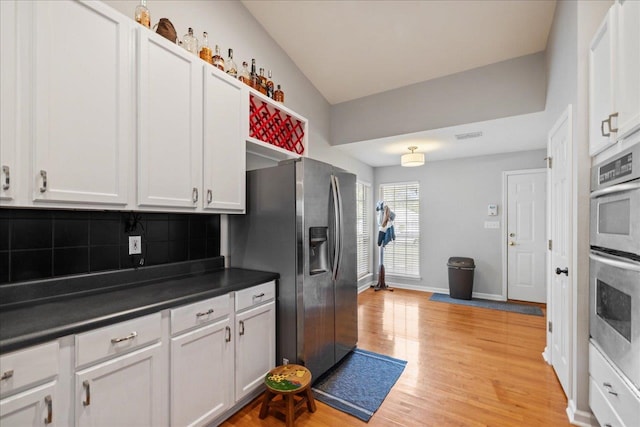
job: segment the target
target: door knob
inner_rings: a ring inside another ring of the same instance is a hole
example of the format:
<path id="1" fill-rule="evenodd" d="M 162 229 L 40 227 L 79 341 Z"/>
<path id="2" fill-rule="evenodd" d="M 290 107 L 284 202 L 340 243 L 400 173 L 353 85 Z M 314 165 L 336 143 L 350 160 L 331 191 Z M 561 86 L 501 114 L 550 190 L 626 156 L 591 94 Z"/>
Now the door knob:
<path id="1" fill-rule="evenodd" d="M 555 272 L 557 275 L 564 274 L 567 276 L 568 276 L 568 267 L 564 269 L 560 269 L 558 266 L 555 271 Z"/>
<path id="2" fill-rule="evenodd" d="M 515 246 L 515 242 L 511 241 L 509 241 L 508 245 L 511 246 Z"/>

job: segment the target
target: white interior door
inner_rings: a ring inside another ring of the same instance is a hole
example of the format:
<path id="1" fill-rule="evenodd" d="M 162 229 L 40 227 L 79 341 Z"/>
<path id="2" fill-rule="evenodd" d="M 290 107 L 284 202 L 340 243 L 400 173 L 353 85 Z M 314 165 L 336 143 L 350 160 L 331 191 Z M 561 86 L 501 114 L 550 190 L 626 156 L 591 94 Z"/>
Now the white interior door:
<path id="1" fill-rule="evenodd" d="M 572 251 L 571 247 L 572 231 L 571 176 L 572 170 L 572 117 L 570 105 L 549 133 L 548 142 L 548 154 L 552 163 L 549 172 L 549 222 L 549 231 L 551 242 L 550 259 L 548 272 L 549 290 L 549 296 L 547 316 L 550 323 L 548 341 L 551 345 L 551 363 L 567 396 L 569 391 L 570 355 L 571 347 L 570 334 L 571 310 L 570 273 L 567 266 L 572 265 Z"/>
<path id="2" fill-rule="evenodd" d="M 507 234 L 507 279 L 508 299 L 546 303 L 546 282 L 545 278 L 546 246 L 546 170 L 507 173 Z"/>

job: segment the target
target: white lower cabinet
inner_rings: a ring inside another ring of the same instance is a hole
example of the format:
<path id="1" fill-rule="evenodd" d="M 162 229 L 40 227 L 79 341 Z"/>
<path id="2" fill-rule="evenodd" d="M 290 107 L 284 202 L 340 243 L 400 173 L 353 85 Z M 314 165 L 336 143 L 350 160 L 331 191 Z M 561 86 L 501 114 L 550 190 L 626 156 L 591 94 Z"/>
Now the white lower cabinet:
<path id="1" fill-rule="evenodd" d="M 56 425 L 59 411 L 59 397 L 64 392 L 60 390 L 57 379 L 59 372 L 59 347 L 57 342 L 48 343 L 9 353 L 0 356 L 0 425 L 4 427 L 17 426 L 21 427 L 49 425 Z"/>
<path id="2" fill-rule="evenodd" d="M 185 325 L 189 319 L 203 325 L 171 338 L 171 375 L 170 386 L 171 426 L 196 426 L 205 425 L 225 412 L 231 406 L 231 395 L 229 391 L 233 385 L 233 349 L 229 303 L 229 295 L 172 310 L 172 331 Z"/>
<path id="3" fill-rule="evenodd" d="M 73 425 L 78 427 L 151 426 L 201 426 L 220 423 L 262 391 L 264 376 L 275 364 L 275 282 L 271 281 L 251 288 L 114 324 L 25 349 L 0 355 L 0 426 L 5 427 L 21 427 L 51 425 Z"/>
<path id="4" fill-rule="evenodd" d="M 76 426 L 106 427 L 117 426 L 154 426 L 161 425 L 161 414 L 160 410 L 161 394 L 160 380 L 163 373 L 160 365 L 161 343 L 155 344 L 75 373 L 75 390 Z"/>
<path id="5" fill-rule="evenodd" d="M 244 290 L 236 293 L 236 313 L 235 317 L 236 325 L 235 372 L 235 397 L 236 403 L 253 392 L 263 384 L 265 374 L 275 366 L 275 282 L 271 282 Z"/>

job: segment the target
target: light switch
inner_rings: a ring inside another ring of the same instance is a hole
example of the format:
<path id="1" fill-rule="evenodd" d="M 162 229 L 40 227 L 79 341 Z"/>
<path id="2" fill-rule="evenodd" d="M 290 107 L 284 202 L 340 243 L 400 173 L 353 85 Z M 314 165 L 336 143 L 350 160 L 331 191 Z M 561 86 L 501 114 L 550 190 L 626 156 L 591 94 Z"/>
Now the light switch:
<path id="1" fill-rule="evenodd" d="M 141 236 L 129 236 L 129 255 L 141 254 L 142 253 L 141 242 Z"/>
<path id="2" fill-rule="evenodd" d="M 498 206 L 495 204 L 489 204 L 488 207 L 488 216 L 497 216 L 498 214 Z"/>

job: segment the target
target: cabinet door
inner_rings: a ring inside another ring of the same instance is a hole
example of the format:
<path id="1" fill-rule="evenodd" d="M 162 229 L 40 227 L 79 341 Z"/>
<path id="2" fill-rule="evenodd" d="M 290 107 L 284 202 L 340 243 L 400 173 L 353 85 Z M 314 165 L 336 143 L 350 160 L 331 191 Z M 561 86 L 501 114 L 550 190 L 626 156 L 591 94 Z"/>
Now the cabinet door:
<path id="1" fill-rule="evenodd" d="M 145 28 L 139 28 L 139 53 L 138 98 L 139 102 L 138 179 L 138 202 L 140 206 L 176 207 L 195 210 L 201 198 L 202 142 L 202 80 L 201 75 L 203 64 L 199 58 Z"/>
<path id="2" fill-rule="evenodd" d="M 0 49 L 0 166 L 0 199 L 3 205 L 10 203 L 15 198 L 16 155 L 17 133 L 17 49 L 17 5 L 15 1 L 1 1 L 0 6 Z"/>
<path id="3" fill-rule="evenodd" d="M 31 182 L 34 202 L 67 202 L 116 205 L 122 207 L 127 203 L 128 161 L 128 146 L 132 139 L 132 105 L 131 86 L 133 65 L 131 45 L 132 29 L 130 20 L 104 4 L 64 0 L 52 2 L 35 2 L 35 16 L 33 27 L 25 30 L 34 33 L 33 60 L 34 78 L 33 112 L 34 136 L 33 155 L 34 159 Z"/>
<path id="4" fill-rule="evenodd" d="M 28 390 L 22 393 L 0 400 L 0 424 L 4 427 L 14 427 L 44 426 L 56 426 L 57 410 L 56 403 L 58 397 L 56 393 L 56 382 L 52 382 Z"/>
<path id="5" fill-rule="evenodd" d="M 590 45 L 589 58 L 589 150 L 591 155 L 597 154 L 616 140 L 616 134 L 610 130 L 612 126 L 610 119 L 615 123 L 615 119 L 611 119 L 610 115 L 615 112 L 613 81 L 615 74 L 614 69 L 616 32 L 615 23 L 616 7 L 611 7 L 603 22 L 596 33 Z"/>
<path id="6" fill-rule="evenodd" d="M 161 345 L 157 344 L 105 362 L 75 373 L 75 398 L 76 426 L 106 427 L 121 426 L 156 426 L 163 425 L 161 406 L 162 374 L 159 361 Z"/>
<path id="7" fill-rule="evenodd" d="M 244 108 L 243 95 L 247 96 L 239 82 L 222 75 L 219 71 L 207 66 L 204 70 L 204 185 L 205 196 L 203 206 L 208 210 L 244 212 L 245 206 L 245 166 L 246 158 L 245 149 L 246 139 L 243 134 L 242 118 L 247 115 L 248 108 Z"/>
<path id="8" fill-rule="evenodd" d="M 217 322 L 171 339 L 171 426 L 187 426 L 204 425 L 218 416 L 230 407 L 232 396 L 230 392 L 233 386 L 233 344 L 231 340 L 230 319 L 227 317 Z"/>
<path id="9" fill-rule="evenodd" d="M 640 2 L 632 0 L 620 0 L 617 6 L 618 27 L 617 52 L 616 104 L 619 115 L 617 121 L 618 131 L 617 136 L 619 140 L 629 135 L 640 128 Z"/>
<path id="10" fill-rule="evenodd" d="M 236 314 L 236 378 L 235 397 L 238 401 L 262 385 L 267 372 L 275 366 L 275 301 L 271 302 L 243 312 Z"/>

